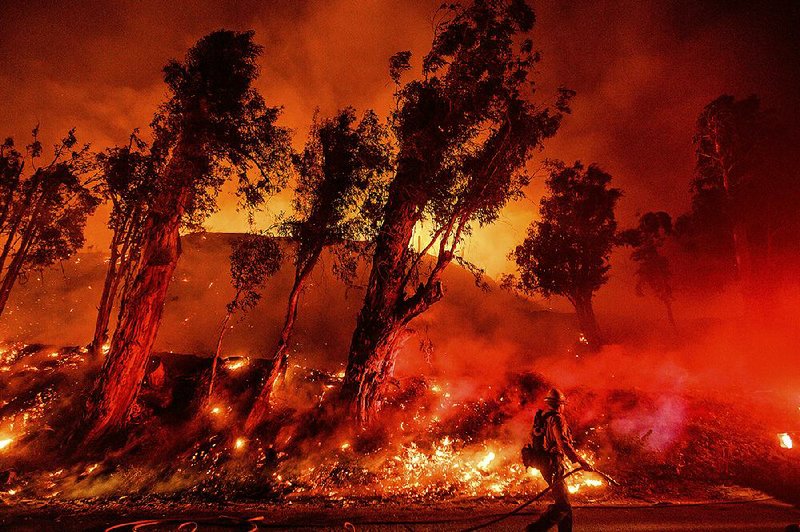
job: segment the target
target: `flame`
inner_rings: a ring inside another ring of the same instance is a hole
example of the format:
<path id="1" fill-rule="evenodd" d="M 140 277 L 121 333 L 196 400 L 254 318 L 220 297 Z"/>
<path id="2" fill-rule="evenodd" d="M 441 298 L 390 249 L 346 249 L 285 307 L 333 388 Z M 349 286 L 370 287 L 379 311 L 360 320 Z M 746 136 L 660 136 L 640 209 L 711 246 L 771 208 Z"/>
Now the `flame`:
<path id="1" fill-rule="evenodd" d="M 595 478 L 585 477 L 577 481 L 573 482 L 568 485 L 568 490 L 570 494 L 578 493 L 583 487 L 592 488 L 598 488 L 604 486 L 603 481 Z"/>
<path id="2" fill-rule="evenodd" d="M 488 452 L 486 456 L 479 462 L 478 467 L 483 470 L 486 470 L 491 462 L 495 459 L 495 453 L 490 451 L 491 452 Z"/>
<path id="3" fill-rule="evenodd" d="M 13 442 L 13 438 L 3 438 L 5 439 L 0 439 L 0 450 L 4 450 L 5 449 Z"/>
<path id="4" fill-rule="evenodd" d="M 791 436 L 787 433 L 779 433 L 778 436 L 781 448 L 789 449 L 793 449 L 793 441 Z"/>
<path id="5" fill-rule="evenodd" d="M 225 369 L 229 371 L 235 371 L 249 364 L 249 359 L 245 358 L 237 358 L 233 359 L 225 360 L 224 365 Z"/>
<path id="6" fill-rule="evenodd" d="M 234 448 L 238 450 L 239 450 L 243 449 L 246 445 L 247 441 L 244 437 L 239 437 L 235 440 L 234 444 Z"/>

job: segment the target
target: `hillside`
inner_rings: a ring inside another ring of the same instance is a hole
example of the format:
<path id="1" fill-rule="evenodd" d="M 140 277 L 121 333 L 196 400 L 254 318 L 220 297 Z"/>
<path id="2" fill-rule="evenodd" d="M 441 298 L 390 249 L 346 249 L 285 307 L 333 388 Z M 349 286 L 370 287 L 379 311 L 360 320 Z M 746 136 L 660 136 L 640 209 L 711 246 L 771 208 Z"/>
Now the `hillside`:
<path id="1" fill-rule="evenodd" d="M 470 372 L 485 373 L 487 369 L 522 370 L 538 355 L 550 354 L 561 347 L 570 345 L 576 336 L 571 316 L 547 311 L 502 290 L 491 279 L 489 292 L 478 288 L 469 272 L 454 263 L 444 275 L 445 298 L 412 324 L 418 335 L 406 345 L 407 355 L 401 358 L 399 370 L 409 365 L 430 364 L 427 372 L 437 373 L 445 366 L 450 377 Z M 83 252 L 61 266 L 45 271 L 41 279 L 33 278 L 15 288 L 7 313 L 0 319 L 0 339 L 62 345 L 83 345 L 90 339 L 105 271 L 106 254 L 98 252 Z M 183 240 L 183 252 L 170 291 L 156 350 L 209 355 L 213 350 L 219 325 L 232 292 L 229 282 L 228 257 L 235 234 L 204 233 L 188 235 Z M 301 301 L 300 313 L 293 345 L 296 361 L 313 364 L 326 369 L 334 369 L 344 362 L 350 338 L 363 295 L 363 288 L 348 288 L 330 273 L 331 255 L 325 253 Z M 269 356 L 277 338 L 293 273 L 290 253 L 286 253 L 283 268 L 266 284 L 260 304 L 234 326 L 224 344 L 224 355 Z M 431 340 L 434 349 L 423 356 L 417 340 Z M 366 276 L 366 268 L 362 267 L 361 277 Z"/>

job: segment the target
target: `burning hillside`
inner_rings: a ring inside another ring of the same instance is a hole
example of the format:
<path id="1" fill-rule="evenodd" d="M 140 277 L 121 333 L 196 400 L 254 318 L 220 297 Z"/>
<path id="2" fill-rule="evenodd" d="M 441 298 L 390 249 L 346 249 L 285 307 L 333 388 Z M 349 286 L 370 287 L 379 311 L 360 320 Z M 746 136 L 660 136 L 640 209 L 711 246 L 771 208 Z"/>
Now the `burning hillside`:
<path id="1" fill-rule="evenodd" d="M 53 516 L 59 529 L 186 529 L 304 526 L 329 526 L 331 514 L 348 531 L 362 525 L 449 528 L 519 527 L 523 509 L 553 501 L 526 530 L 572 530 L 573 520 L 601 530 L 620 530 L 603 511 L 581 515 L 581 509 L 651 510 L 677 501 L 676 522 L 696 521 L 688 506 L 744 503 L 731 521 L 741 530 L 798 516 L 778 504 L 800 504 L 800 366 L 796 363 L 800 332 L 800 185 L 794 100 L 781 101 L 705 75 L 709 64 L 766 64 L 762 59 L 726 61 L 712 44 L 735 56 L 728 39 L 751 43 L 785 12 L 747 8 L 741 37 L 726 30 L 735 7 L 685 9 L 665 4 L 629 26 L 668 20 L 673 34 L 651 42 L 623 26 L 624 44 L 606 39 L 608 13 L 580 21 L 570 33 L 557 21 L 586 15 L 586 9 L 553 9 L 540 18 L 526 0 L 477 0 L 431 6 L 424 46 L 415 38 L 384 57 L 383 87 L 365 98 L 375 109 L 341 103 L 339 87 L 295 130 L 273 83 L 296 80 L 282 70 L 290 63 L 307 66 L 308 37 L 293 23 L 267 34 L 268 48 L 248 29 L 210 31 L 162 65 L 163 85 L 132 83 L 125 92 L 148 86 L 162 96 L 150 120 L 129 125 L 107 145 L 88 144 L 76 127 L 65 129 L 54 143 L 37 124 L 27 138 L 6 136 L 0 144 L 0 502 L 0 526 L 39 528 Z M 589 75 L 599 107 L 573 88 L 583 38 L 602 34 L 601 56 L 614 64 L 613 78 Z M 335 15 L 312 2 L 293 13 L 347 24 L 349 43 L 356 1 Z M 228 10 L 223 28 L 263 24 L 256 5 Z M 352 49 L 346 70 L 359 80 L 371 61 Z M 769 52 L 771 71 L 785 46 L 769 39 L 746 53 Z M 539 46 L 538 20 L 568 40 Z M 671 40 L 703 43 L 678 49 L 676 64 L 659 47 Z M 542 66 L 549 55 L 566 58 L 554 79 Z M 594 107 L 589 129 L 576 131 L 573 117 Z M 137 45 L 141 62 L 113 61 L 147 69 L 149 53 Z M 679 176 L 681 187 L 655 185 L 663 175 Z M 745 516 L 759 503 L 774 499 L 770 511 Z M 662 515 L 645 529 L 672 529 Z M 700 85 L 684 72 L 690 67 L 704 71 Z M 721 528 L 716 517 L 691 529 Z M 181 27 L 170 47 L 193 35 Z M 404 41 L 376 28 L 392 47 Z M 615 48 L 635 49 L 637 54 L 614 58 Z M 617 157 L 598 147 L 620 143 Z M 722 27 L 725 40 L 703 38 Z M 405 506 L 403 517 L 378 515 Z M 208 233 L 212 225 L 242 233 Z M 119 37 L 111 24 L 104 45 Z M 697 85 L 691 98 L 679 88 Z"/>
<path id="2" fill-rule="evenodd" d="M 483 291 L 475 284 L 473 276 L 456 265 L 446 273 L 449 297 L 414 325 L 419 339 L 407 347 L 419 352 L 419 359 L 428 355 L 416 348 L 422 340 L 437 346 L 436 356 L 448 359 L 466 373 L 476 364 L 479 354 L 489 347 L 521 362 L 529 358 L 529 353 L 554 353 L 558 345 L 567 344 L 575 339 L 574 319 L 568 315 L 542 310 L 537 304 L 513 296 L 492 283 L 491 291 Z M 8 310 L 0 324 L 0 337 L 10 341 L 59 345 L 79 345 L 91 336 L 96 305 L 105 272 L 107 256 L 102 253 L 80 253 L 74 259 L 31 280 L 13 293 Z M 213 355 L 219 325 L 233 291 L 226 266 L 235 234 L 199 233 L 183 238 L 183 255 L 170 286 L 164 321 L 156 342 L 156 350 Z M 322 260 L 328 267 L 316 269 L 312 277 L 312 286 L 304 293 L 293 348 L 304 364 L 335 372 L 347 347 L 363 291 L 363 286 L 348 287 L 332 274 L 329 266 L 334 260 L 333 253 L 326 252 Z M 225 339 L 224 354 L 228 356 L 271 357 L 285 309 L 275 301 L 288 292 L 292 283 L 292 269 L 288 259 L 278 274 L 269 280 L 264 290 L 264 299 L 255 310 L 237 318 Z M 526 335 L 527 326 L 533 321 L 547 331 L 546 335 Z M 455 341 L 455 331 L 475 339 L 467 343 Z M 284 243 L 287 254 L 292 245 Z"/>
<path id="3" fill-rule="evenodd" d="M 268 427 L 249 438 L 242 433 L 243 418 L 259 377 L 268 371 L 268 364 L 256 359 L 229 358 L 222 363 L 221 391 L 214 402 L 203 406 L 201 392 L 210 370 L 209 359 L 164 353 L 153 358 L 129 432 L 109 453 L 74 446 L 65 458 L 70 431 L 90 366 L 83 350 L 16 345 L 3 348 L 4 402 L 0 415 L 3 498 L 9 503 L 76 500 L 118 501 L 128 498 L 202 503 L 239 500 L 302 501 L 408 500 L 417 502 L 531 496 L 545 486 L 538 471 L 521 465 L 518 448 L 526 440 L 533 410 L 550 383 L 538 374 L 508 375 L 504 385 L 476 388 L 466 397 L 455 383 L 418 378 L 403 379 L 389 398 L 380 424 L 365 431 L 342 422 L 331 396 L 343 377 L 295 365 L 290 370 Z M 604 478 L 588 472 L 570 478 L 569 490 L 581 500 L 599 501 L 728 498 L 726 487 L 735 484 L 756 488 L 795 501 L 799 469 L 786 433 L 777 432 L 798 421 L 796 413 L 737 397 L 713 398 L 704 393 L 664 394 L 632 389 L 596 389 L 586 386 L 571 391 L 575 436 L 588 459 L 620 481 L 621 487 L 610 487 Z M 753 419 L 748 409 L 756 407 L 763 419 Z"/>

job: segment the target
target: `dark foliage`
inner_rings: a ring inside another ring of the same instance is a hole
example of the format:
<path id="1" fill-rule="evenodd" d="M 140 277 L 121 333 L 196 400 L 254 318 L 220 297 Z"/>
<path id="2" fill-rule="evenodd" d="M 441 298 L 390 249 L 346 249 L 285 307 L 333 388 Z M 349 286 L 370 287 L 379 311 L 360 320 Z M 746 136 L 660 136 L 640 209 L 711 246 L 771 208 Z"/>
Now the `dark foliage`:
<path id="1" fill-rule="evenodd" d="M 479 0 L 469 5 L 443 4 L 434 21 L 435 33 L 431 49 L 422 59 L 422 76 L 397 87 L 392 125 L 398 146 L 397 168 L 386 198 L 382 227 L 378 233 L 368 288 L 351 347 L 343 395 L 353 401 L 362 420 L 380 405 L 381 387 L 391 373 L 397 349 L 405 337 L 408 323 L 442 297 L 441 276 L 474 224 L 492 224 L 508 201 L 521 197 L 522 189 L 530 181 L 524 166 L 545 139 L 555 135 L 573 92 L 561 89 L 553 110 L 530 103 L 535 88 L 531 75 L 540 58 L 526 34 L 532 27 L 534 15 L 523 1 Z M 399 83 L 402 72 L 410 70 L 410 53 L 401 51 L 390 60 L 390 76 Z M 428 242 L 419 249 L 411 248 L 412 236 L 421 223 L 431 230 Z M 422 260 L 436 245 L 436 261 L 422 272 Z"/>
<path id="2" fill-rule="evenodd" d="M 55 146 L 52 159 L 42 165 L 43 147 L 38 139 L 38 127 L 33 130 L 33 142 L 26 147 L 24 155 L 15 149 L 13 139 L 6 139 L 0 148 L 0 193 L 4 199 L 0 213 L 0 234 L 3 240 L 0 255 L 0 315 L 6 307 L 11 292 L 17 281 L 26 281 L 32 272 L 42 270 L 73 255 L 85 242 L 84 232 L 87 219 L 96 209 L 100 201 L 96 184 L 91 177 L 91 164 L 87 157 L 88 146 L 78 146 L 73 129 Z M 26 157 L 29 171 L 25 173 Z"/>
<path id="3" fill-rule="evenodd" d="M 546 182 L 547 193 L 540 203 L 540 220 L 532 223 L 525 239 L 511 254 L 518 267 L 519 278 L 515 283 L 517 288 L 527 293 L 537 293 L 547 297 L 554 295 L 566 297 L 575 307 L 585 336 L 589 344 L 596 347 L 601 343 L 600 332 L 595 320 L 592 304 L 593 295 L 608 279 L 610 253 L 617 242 L 617 227 L 614 211 L 617 202 L 622 194 L 620 189 L 610 187 L 611 176 L 594 164 L 587 167 L 577 161 L 571 167 L 560 161 L 551 161 L 549 165 L 549 176 Z"/>

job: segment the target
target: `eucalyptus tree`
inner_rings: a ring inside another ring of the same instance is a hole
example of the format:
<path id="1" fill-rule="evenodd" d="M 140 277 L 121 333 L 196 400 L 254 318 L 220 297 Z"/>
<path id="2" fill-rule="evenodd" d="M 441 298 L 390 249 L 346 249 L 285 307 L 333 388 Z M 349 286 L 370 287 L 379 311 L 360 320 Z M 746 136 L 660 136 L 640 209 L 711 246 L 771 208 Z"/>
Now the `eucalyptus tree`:
<path id="1" fill-rule="evenodd" d="M 342 395 L 362 423 L 368 421 L 381 406 L 386 384 L 391 378 L 399 348 L 409 333 L 409 323 L 443 297 L 442 274 L 451 262 L 464 260 L 457 255 L 458 247 L 475 224 L 492 224 L 507 201 L 519 197 L 530 178 L 525 171 L 527 161 L 544 140 L 556 134 L 573 92 L 561 89 L 552 108 L 535 105 L 531 99 L 535 87 L 531 75 L 540 59 L 528 35 L 536 18 L 524 0 L 478 0 L 469 5 L 445 4 L 437 13 L 431 50 L 422 59 L 422 76 L 400 84 L 402 74 L 411 69 L 410 52 L 399 52 L 390 61 L 390 75 L 397 84 L 395 109 L 390 120 L 397 145 L 397 162 L 384 205 L 382 222 L 377 235 L 364 303 L 351 342 Z M 410 245 L 416 227 L 429 227 L 430 235 L 420 250 Z M 425 260 L 430 251 L 435 255 L 431 263 Z"/>
<path id="2" fill-rule="evenodd" d="M 33 140 L 25 149 L 24 154 L 15 149 L 13 140 L 9 138 L 0 147 L 0 193 L 5 199 L 0 212 L 0 233 L 3 239 L 0 254 L 0 315 L 5 311 L 12 290 L 18 281 L 26 279 L 30 274 L 71 257 L 85 243 L 85 228 L 88 217 L 93 214 L 100 202 L 97 186 L 88 155 L 88 145 L 78 146 L 73 129 L 55 145 L 52 157 L 42 162 L 44 150 L 39 138 L 38 127 L 33 130 Z M 26 172 L 26 158 L 29 166 Z"/>
<path id="3" fill-rule="evenodd" d="M 315 121 L 304 149 L 295 160 L 297 179 L 293 203 L 293 214 L 282 224 L 283 232 L 295 245 L 294 265 L 295 269 L 294 281 L 289 294 L 285 318 L 273 359 L 272 367 L 263 384 L 246 422 L 246 430 L 250 431 L 265 419 L 274 385 L 280 376 L 285 373 L 288 362 L 290 339 L 297 316 L 300 296 L 324 249 L 331 248 L 335 254 L 334 273 L 347 282 L 352 281 L 360 252 L 370 243 L 380 220 L 380 208 L 384 193 L 385 175 L 391 169 L 392 161 L 387 129 L 373 111 L 366 111 L 359 121 L 353 108 L 345 108 L 331 118 Z"/>
<path id="4" fill-rule="evenodd" d="M 164 77 L 170 96 L 160 107 L 152 123 L 154 139 L 151 150 L 158 182 L 142 230 L 142 246 L 135 277 L 122 302 L 118 324 L 91 398 L 85 421 L 89 427 L 85 439 L 94 441 L 124 424 L 139 392 L 160 323 L 168 288 L 180 255 L 180 232 L 182 227 L 194 227 L 216 207 L 216 196 L 223 183 L 230 178 L 238 179 L 239 191 L 248 206 L 258 206 L 283 183 L 288 172 L 290 147 L 288 131 L 275 125 L 281 109 L 268 106 L 253 86 L 258 70 L 256 62 L 262 50 L 253 40 L 253 32 L 220 30 L 201 38 L 188 52 L 184 61 L 170 61 L 164 69 Z"/>

